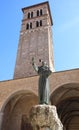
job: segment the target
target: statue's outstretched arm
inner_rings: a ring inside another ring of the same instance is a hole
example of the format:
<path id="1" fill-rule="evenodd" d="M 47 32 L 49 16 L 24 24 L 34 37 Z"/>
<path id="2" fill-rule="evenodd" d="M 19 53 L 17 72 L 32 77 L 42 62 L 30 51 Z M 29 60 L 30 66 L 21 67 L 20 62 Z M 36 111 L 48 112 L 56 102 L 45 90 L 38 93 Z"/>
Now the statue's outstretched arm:
<path id="1" fill-rule="evenodd" d="M 35 63 L 34 61 L 34 57 L 32 57 L 32 65 L 35 71 L 38 72 L 38 67 Z"/>

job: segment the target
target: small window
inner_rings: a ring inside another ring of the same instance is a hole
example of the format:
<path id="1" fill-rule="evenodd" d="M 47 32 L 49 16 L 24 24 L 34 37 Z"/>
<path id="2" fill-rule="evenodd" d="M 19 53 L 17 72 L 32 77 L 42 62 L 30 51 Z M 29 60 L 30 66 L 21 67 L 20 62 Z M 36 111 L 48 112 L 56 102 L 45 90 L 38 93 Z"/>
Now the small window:
<path id="1" fill-rule="evenodd" d="M 30 29 L 32 29 L 32 23 L 30 23 Z"/>
<path id="2" fill-rule="evenodd" d="M 40 14 L 39 10 L 37 10 L 37 16 L 41 15 Z"/>
<path id="3" fill-rule="evenodd" d="M 40 22 L 36 21 L 36 27 L 39 27 L 39 23 Z"/>
<path id="4" fill-rule="evenodd" d="M 30 18 L 30 13 L 28 13 L 28 18 Z"/>
<path id="5" fill-rule="evenodd" d="M 42 20 L 40 20 L 40 26 L 42 26 Z"/>
<path id="6" fill-rule="evenodd" d="M 27 22 L 26 29 L 29 29 L 29 24 Z"/>
<path id="7" fill-rule="evenodd" d="M 33 12 L 31 12 L 31 18 L 33 18 Z"/>
<path id="8" fill-rule="evenodd" d="M 44 14 L 42 12 L 42 8 L 40 11 L 40 15 Z"/>

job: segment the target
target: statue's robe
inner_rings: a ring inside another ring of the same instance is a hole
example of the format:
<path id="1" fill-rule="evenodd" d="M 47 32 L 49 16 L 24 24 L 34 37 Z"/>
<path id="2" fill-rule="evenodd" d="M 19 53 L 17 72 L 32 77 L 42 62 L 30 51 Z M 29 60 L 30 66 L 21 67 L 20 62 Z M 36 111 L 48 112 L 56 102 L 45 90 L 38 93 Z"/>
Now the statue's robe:
<path id="1" fill-rule="evenodd" d="M 49 102 L 49 95 L 50 91 L 49 86 L 48 76 L 52 73 L 48 66 L 41 66 L 39 67 L 38 68 L 38 74 L 40 75 L 39 80 L 39 86 L 38 90 L 39 98 L 39 104 L 45 104 L 43 103 L 48 104 Z"/>

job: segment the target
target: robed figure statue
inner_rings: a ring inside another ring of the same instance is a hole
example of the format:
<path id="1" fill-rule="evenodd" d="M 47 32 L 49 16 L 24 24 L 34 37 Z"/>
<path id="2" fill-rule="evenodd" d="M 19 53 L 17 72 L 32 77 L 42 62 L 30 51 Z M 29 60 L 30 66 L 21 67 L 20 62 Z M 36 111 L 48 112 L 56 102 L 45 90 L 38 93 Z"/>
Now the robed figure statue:
<path id="1" fill-rule="evenodd" d="M 41 66 L 37 66 L 34 61 L 34 58 L 32 58 L 32 63 L 34 70 L 38 73 L 39 77 L 39 83 L 38 92 L 39 100 L 39 104 L 49 104 L 49 93 L 50 95 L 49 90 L 49 85 L 48 78 L 49 76 L 52 72 L 48 66 L 47 63 L 41 60 L 38 61 L 43 63 L 42 64 Z"/>

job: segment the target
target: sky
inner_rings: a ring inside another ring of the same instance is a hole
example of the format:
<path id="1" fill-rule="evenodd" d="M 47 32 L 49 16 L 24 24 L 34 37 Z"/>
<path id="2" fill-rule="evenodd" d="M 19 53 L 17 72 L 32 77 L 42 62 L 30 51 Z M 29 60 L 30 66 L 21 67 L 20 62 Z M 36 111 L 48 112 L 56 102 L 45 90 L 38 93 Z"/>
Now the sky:
<path id="1" fill-rule="evenodd" d="M 62 71 L 79 68 L 79 0 L 49 0 L 50 7 L 53 21 L 53 25 L 52 29 L 53 33 L 52 35 L 53 39 L 54 51 L 54 55 L 55 71 Z M 28 6 L 43 2 L 47 1 L 45 0 L 4 0 L 0 0 L 0 81 L 13 79 L 14 69 L 15 68 L 16 56 L 18 45 L 19 37 L 20 35 L 21 23 L 23 16 L 21 9 Z"/>

